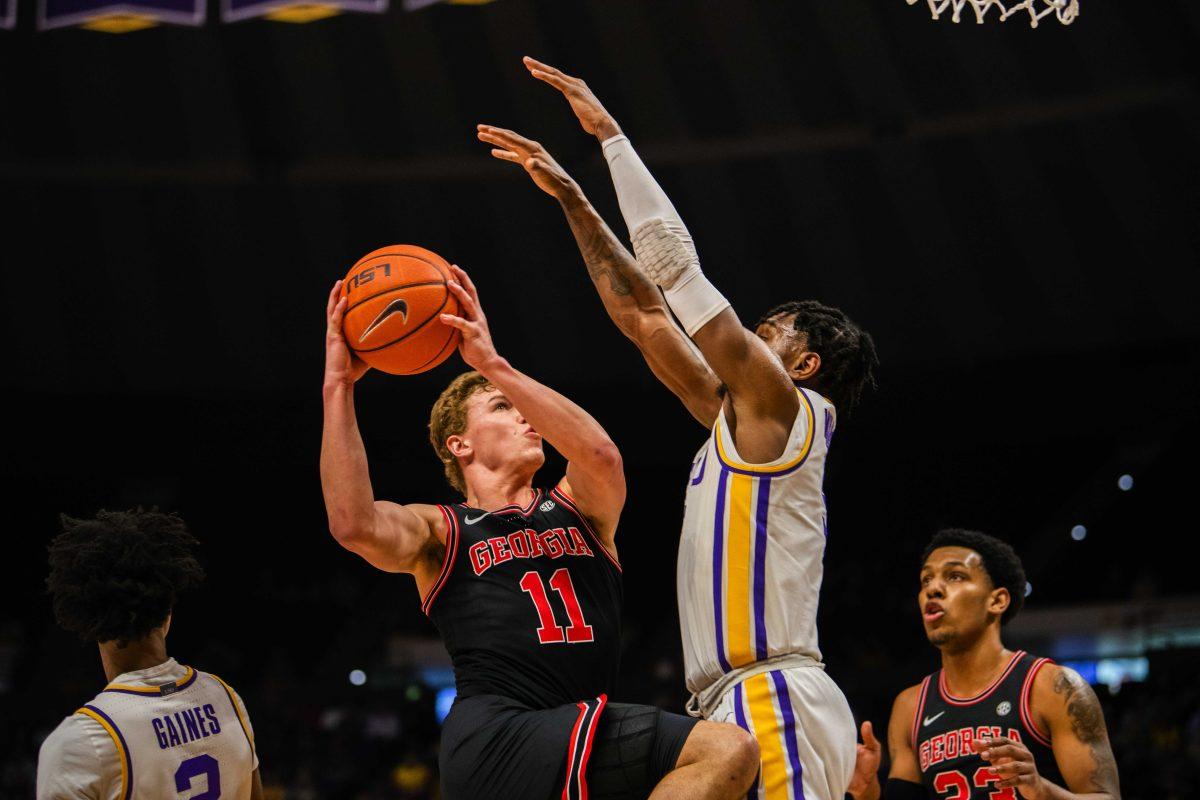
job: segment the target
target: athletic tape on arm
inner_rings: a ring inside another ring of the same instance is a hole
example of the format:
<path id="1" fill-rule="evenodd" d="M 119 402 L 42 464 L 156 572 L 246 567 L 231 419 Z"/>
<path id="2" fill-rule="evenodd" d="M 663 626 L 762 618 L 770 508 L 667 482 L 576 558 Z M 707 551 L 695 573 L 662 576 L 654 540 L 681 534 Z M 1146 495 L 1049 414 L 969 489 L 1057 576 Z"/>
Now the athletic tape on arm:
<path id="1" fill-rule="evenodd" d="M 702 273 L 693 240 L 673 205 L 634 150 L 627 137 L 619 135 L 605 141 L 602 145 L 625 221 L 631 236 L 635 257 L 650 279 L 663 288 L 666 299 L 690 337 L 730 304 Z"/>

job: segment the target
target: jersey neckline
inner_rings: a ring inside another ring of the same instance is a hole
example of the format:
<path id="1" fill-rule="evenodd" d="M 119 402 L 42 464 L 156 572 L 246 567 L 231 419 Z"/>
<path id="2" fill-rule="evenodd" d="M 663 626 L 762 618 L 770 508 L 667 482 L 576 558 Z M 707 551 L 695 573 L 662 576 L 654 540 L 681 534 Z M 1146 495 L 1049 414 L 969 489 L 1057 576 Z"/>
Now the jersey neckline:
<path id="1" fill-rule="evenodd" d="M 533 498 L 527 506 L 523 507 L 517 504 L 510 504 L 495 510 L 489 511 L 485 509 L 469 506 L 466 502 L 462 502 L 455 504 L 467 510 L 478 511 L 491 515 L 506 514 L 517 512 L 523 516 L 529 516 L 536 507 L 544 492 L 539 488 L 533 490 Z"/>
<path id="2" fill-rule="evenodd" d="M 1019 650 L 1014 653 L 1006 667 L 994 681 L 986 688 L 971 698 L 960 698 L 951 693 L 945 678 L 945 672 L 943 668 L 938 671 L 938 690 L 941 697 L 947 703 L 957 706 L 967 706 L 976 704 L 984 700 L 996 691 L 999 686 L 1007 679 L 1027 652 L 1023 650 Z"/>

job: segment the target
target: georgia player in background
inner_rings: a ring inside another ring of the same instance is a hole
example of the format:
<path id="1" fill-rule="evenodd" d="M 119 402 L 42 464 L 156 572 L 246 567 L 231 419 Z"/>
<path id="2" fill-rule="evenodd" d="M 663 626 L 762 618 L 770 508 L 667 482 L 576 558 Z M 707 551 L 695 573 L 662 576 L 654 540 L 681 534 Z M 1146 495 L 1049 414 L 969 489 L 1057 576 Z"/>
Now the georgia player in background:
<path id="1" fill-rule="evenodd" d="M 1120 800 L 1118 775 L 1100 705 L 1094 690 L 1073 670 L 1024 652 L 1007 650 L 1001 640 L 1001 627 L 1017 615 L 1023 603 L 1026 581 L 1020 559 L 1007 543 L 982 533 L 954 529 L 939 531 L 926 548 L 920 574 L 919 604 L 928 640 L 941 651 L 942 669 L 902 692 L 895 701 L 887 733 L 891 767 L 883 797 L 887 800 L 1094 800 Z M 877 774 L 881 747 L 864 724 L 865 739 L 850 792 L 857 800 L 877 800 L 881 795 Z"/>

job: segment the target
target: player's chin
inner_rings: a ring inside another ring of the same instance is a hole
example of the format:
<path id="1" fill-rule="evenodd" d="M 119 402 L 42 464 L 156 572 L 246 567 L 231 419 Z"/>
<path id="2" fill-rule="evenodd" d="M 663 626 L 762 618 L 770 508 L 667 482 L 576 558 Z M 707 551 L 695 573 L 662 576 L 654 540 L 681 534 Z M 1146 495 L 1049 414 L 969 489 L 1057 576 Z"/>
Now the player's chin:
<path id="1" fill-rule="evenodd" d="M 941 647 L 951 642 L 955 637 L 955 633 L 952 627 L 946 625 L 944 622 L 939 621 L 933 624 L 925 623 L 925 629 L 928 640 L 934 647 Z"/>

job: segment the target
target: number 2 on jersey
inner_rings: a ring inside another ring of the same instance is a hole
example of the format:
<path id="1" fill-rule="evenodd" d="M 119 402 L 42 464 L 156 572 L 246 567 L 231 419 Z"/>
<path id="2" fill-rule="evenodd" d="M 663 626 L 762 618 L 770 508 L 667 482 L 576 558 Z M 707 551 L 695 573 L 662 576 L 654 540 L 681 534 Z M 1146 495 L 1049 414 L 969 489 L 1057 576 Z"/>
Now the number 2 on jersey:
<path id="1" fill-rule="evenodd" d="M 570 624 L 566 629 L 558 624 L 550 604 L 548 593 L 538 572 L 532 570 L 524 574 L 519 584 L 522 591 L 528 593 L 533 600 L 539 618 L 538 636 L 540 644 L 594 642 L 593 628 L 585 622 L 568 569 L 560 568 L 550 578 L 549 585 L 561 598 L 566 609 Z"/>
<path id="2" fill-rule="evenodd" d="M 207 775 L 207 788 L 205 792 L 192 796 L 191 800 L 218 800 L 220 796 L 220 773 L 218 761 L 210 755 L 203 754 L 186 760 L 181 763 L 174 776 L 175 783 L 177 792 L 181 794 L 191 789 L 193 779 L 201 775 Z"/>

